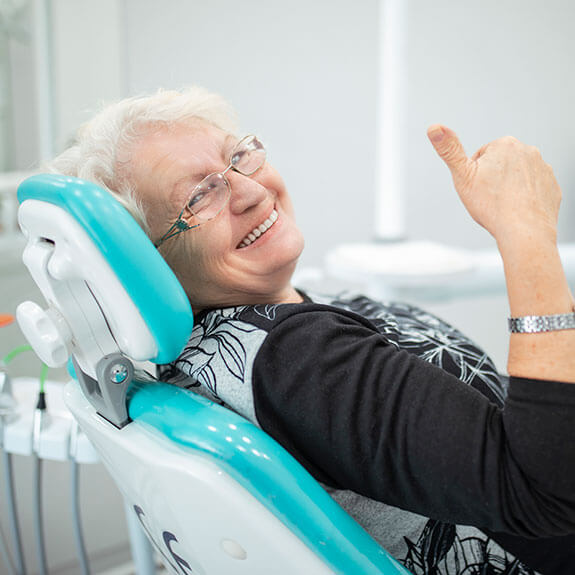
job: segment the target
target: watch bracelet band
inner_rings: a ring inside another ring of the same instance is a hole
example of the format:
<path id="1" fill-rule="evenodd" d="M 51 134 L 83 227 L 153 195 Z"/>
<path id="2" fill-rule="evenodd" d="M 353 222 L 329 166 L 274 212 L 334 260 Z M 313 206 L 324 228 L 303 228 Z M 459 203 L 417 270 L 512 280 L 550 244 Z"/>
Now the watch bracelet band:
<path id="1" fill-rule="evenodd" d="M 575 312 L 570 313 L 538 316 L 526 316 L 514 318 L 508 318 L 508 325 L 510 333 L 536 333 L 570 329 L 575 329 Z"/>

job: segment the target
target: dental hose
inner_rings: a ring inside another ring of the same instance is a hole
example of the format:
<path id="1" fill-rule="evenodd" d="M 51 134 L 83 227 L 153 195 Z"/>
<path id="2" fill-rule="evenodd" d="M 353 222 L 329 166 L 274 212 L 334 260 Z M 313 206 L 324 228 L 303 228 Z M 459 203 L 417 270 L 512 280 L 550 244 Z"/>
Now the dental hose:
<path id="1" fill-rule="evenodd" d="M 40 385 L 38 399 L 34 416 L 34 447 L 35 527 L 35 535 L 41 575 L 48 575 L 43 523 L 42 502 L 42 463 L 38 453 L 39 449 L 39 438 L 46 409 L 45 390 L 45 385 L 48 368 L 47 364 L 42 364 L 39 381 Z M 4 471 L 7 499 L 10 509 L 10 524 L 16 551 L 16 567 L 11 558 L 2 532 L 0 529 L 0 553 L 3 557 L 11 575 L 25 575 L 26 570 L 14 493 L 14 486 L 11 454 L 3 450 Z M 73 459 L 71 463 L 72 509 L 72 515 L 75 541 L 82 575 L 89 575 L 90 573 L 80 516 L 79 499 L 79 464 Z M 1 364 L 6 365 L 21 353 L 32 350 L 31 346 L 25 345 L 16 348 L 10 352 L 2 359 Z M 7 324 L 2 324 L 3 317 L 0 313 L 0 326 Z"/>
<path id="2" fill-rule="evenodd" d="M 45 413 L 46 407 L 44 386 L 48 367 L 43 363 L 40 378 L 40 389 L 33 422 L 33 464 L 35 532 L 40 570 L 40 575 L 47 575 L 47 566 L 44 535 L 43 529 L 41 485 L 42 479 L 42 464 L 38 454 L 40 434 Z M 4 450 L 3 452 L 7 498 L 10 511 L 10 520 L 16 553 L 17 573 L 22 575 L 26 573 L 16 505 L 16 499 L 14 495 L 14 488 L 11 455 Z M 33 350 L 30 346 L 24 345 L 16 348 L 7 354 L 2 361 L 5 366 L 21 353 Z"/>
<path id="3" fill-rule="evenodd" d="M 15 357 L 24 352 L 33 351 L 31 346 L 27 345 L 23 345 L 18 347 L 17 347 L 4 356 L 2 363 L 7 366 Z"/>
<path id="4" fill-rule="evenodd" d="M 77 551 L 82 575 L 90 575 L 88 560 L 84 541 L 80 515 L 79 496 L 79 465 L 74 458 L 71 462 L 72 510 L 72 514 L 74 525 L 74 532 Z"/>
<path id="5" fill-rule="evenodd" d="M 47 575 L 48 572 L 43 524 L 42 483 L 42 461 L 39 455 L 40 440 L 40 436 L 43 425 L 43 421 L 46 416 L 45 383 L 48 367 L 43 363 L 40 376 L 40 387 L 37 404 L 34 414 L 33 441 L 34 447 L 33 453 L 34 497 L 34 527 L 40 575 Z"/>
<path id="6" fill-rule="evenodd" d="M 17 510 L 13 476 L 12 455 L 5 450 L 2 451 L 6 499 L 9 510 L 9 519 L 10 529 L 15 549 L 15 566 L 13 565 L 3 539 L 2 542 L 2 553 L 6 559 L 6 563 L 13 572 L 19 575 L 24 575 L 26 571 L 23 549 Z M 16 348 L 2 358 L 1 365 L 6 366 L 18 355 L 23 352 L 32 350 L 31 346 L 25 345 Z"/>
<path id="7" fill-rule="evenodd" d="M 7 567 L 10 575 L 20 575 L 22 574 L 17 574 L 16 569 L 14 565 L 6 544 L 4 532 L 0 528 L 0 554 L 1 554 L 5 564 Z"/>
<path id="8" fill-rule="evenodd" d="M 43 525 L 42 498 L 41 481 L 42 483 L 42 462 L 38 454 L 34 454 L 33 459 L 34 467 L 33 471 L 34 477 L 34 501 L 35 505 L 34 520 L 34 527 L 40 575 L 47 575 L 47 564 Z"/>
<path id="9" fill-rule="evenodd" d="M 71 492 L 72 516 L 75 542 L 82 575 L 89 575 L 90 573 L 86 549 L 84 541 L 80 515 L 79 494 L 79 465 L 75 459 L 71 460 Z M 47 572 L 47 565 L 43 531 L 42 529 L 43 521 L 42 517 L 41 482 L 41 461 L 37 454 L 39 450 L 35 449 L 36 457 L 35 465 L 37 465 L 38 475 L 36 482 L 36 514 L 35 521 L 38 555 L 40 559 L 40 574 L 45 575 Z M 35 417 L 41 418 L 46 408 L 45 395 L 45 384 L 48 367 L 43 363 L 40 378 L 40 389 Z M 39 425 L 41 430 L 41 420 Z"/>
<path id="10" fill-rule="evenodd" d="M 24 575 L 26 571 L 18 518 L 14 487 L 12 461 L 12 456 L 3 449 L 4 484 L 5 483 L 6 498 L 9 510 L 9 522 L 13 540 L 16 551 L 15 561 L 16 565 L 14 565 L 6 547 L 3 534 L 2 535 L 2 554 L 5 558 L 5 562 L 9 567 L 12 573 L 20 575 Z"/>

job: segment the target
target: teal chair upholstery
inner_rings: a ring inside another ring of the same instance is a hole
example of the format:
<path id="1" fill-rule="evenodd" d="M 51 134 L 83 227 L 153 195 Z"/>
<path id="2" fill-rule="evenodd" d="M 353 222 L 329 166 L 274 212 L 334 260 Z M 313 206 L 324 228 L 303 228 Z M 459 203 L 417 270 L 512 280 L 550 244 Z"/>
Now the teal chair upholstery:
<path id="1" fill-rule="evenodd" d="M 24 260 L 46 299 L 46 310 L 31 303 L 17 314 L 26 335 L 41 357 L 56 366 L 72 359 L 76 376 L 67 386 L 67 404 L 92 442 L 146 534 L 171 573 L 246 574 L 322 573 L 399 575 L 408 573 L 332 500 L 312 476 L 292 456 L 263 431 L 235 413 L 196 394 L 165 383 L 138 379 L 138 362 L 167 363 L 177 358 L 193 329 L 193 315 L 187 297 L 175 276 L 129 213 L 111 195 L 92 183 L 64 176 L 40 175 L 25 180 L 18 190 L 20 224 L 28 240 Z"/>

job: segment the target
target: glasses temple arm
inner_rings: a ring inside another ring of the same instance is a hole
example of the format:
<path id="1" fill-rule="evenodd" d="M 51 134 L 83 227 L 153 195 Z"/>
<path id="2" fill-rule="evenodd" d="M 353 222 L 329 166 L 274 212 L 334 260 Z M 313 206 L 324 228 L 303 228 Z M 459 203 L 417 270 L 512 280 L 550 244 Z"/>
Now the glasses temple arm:
<path id="1" fill-rule="evenodd" d="M 175 222 L 171 226 L 163 236 L 156 242 L 153 244 L 156 248 L 169 239 L 181 233 L 195 228 L 201 224 L 197 224 L 193 226 L 189 226 L 185 221 L 181 219 L 182 211 Z"/>

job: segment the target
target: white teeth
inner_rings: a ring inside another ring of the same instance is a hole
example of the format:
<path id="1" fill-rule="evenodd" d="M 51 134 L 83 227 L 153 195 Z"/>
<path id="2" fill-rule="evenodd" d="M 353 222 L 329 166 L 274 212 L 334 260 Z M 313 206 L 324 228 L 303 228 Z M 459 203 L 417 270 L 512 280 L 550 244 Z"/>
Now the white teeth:
<path id="1" fill-rule="evenodd" d="M 254 229 L 242 240 L 238 246 L 239 248 L 246 247 L 255 241 L 263 234 L 276 222 L 278 218 L 278 214 L 275 208 L 264 222 Z"/>

